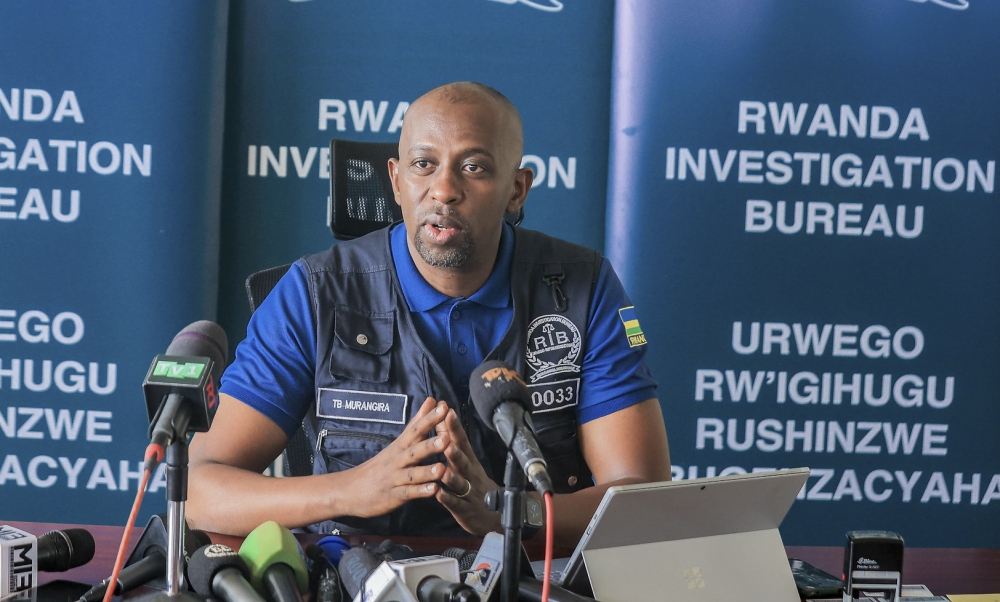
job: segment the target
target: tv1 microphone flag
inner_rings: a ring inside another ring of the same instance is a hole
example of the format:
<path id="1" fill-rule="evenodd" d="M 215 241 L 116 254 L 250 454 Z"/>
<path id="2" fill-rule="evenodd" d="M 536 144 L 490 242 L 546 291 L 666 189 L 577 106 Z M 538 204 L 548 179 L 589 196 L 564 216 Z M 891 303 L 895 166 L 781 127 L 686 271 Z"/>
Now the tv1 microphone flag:
<path id="1" fill-rule="evenodd" d="M 149 434 L 152 448 L 159 450 L 154 458 L 147 455 L 147 467 L 151 469 L 163 459 L 163 450 L 176 438 L 182 438 L 193 432 L 204 432 L 208 430 L 218 406 L 218 385 L 227 360 L 228 339 L 221 327 L 211 321 L 201 320 L 188 325 L 175 336 L 165 354 L 155 357 L 143 382 L 143 388 L 150 425 Z"/>

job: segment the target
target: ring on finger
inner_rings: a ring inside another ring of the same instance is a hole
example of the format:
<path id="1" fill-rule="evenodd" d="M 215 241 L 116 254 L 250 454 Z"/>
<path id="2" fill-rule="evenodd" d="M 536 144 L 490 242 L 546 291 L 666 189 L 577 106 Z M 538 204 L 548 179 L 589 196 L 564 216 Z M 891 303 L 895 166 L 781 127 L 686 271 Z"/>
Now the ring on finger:
<path id="1" fill-rule="evenodd" d="M 472 490 L 471 480 L 466 479 L 467 483 L 467 489 L 464 493 L 460 494 L 455 493 L 456 497 L 460 498 L 464 498 L 470 494 Z"/>

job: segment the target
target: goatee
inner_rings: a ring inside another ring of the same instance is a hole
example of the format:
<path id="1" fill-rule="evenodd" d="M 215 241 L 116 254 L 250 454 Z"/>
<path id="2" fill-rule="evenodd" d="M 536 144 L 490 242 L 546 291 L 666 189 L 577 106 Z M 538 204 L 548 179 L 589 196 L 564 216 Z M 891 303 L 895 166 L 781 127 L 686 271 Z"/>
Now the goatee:
<path id="1" fill-rule="evenodd" d="M 451 268 L 461 268 L 474 256 L 475 243 L 467 233 L 463 233 L 462 240 L 458 247 L 442 248 L 435 248 L 427 244 L 422 235 L 421 229 L 417 229 L 413 239 L 414 248 L 423 260 L 432 267 Z"/>

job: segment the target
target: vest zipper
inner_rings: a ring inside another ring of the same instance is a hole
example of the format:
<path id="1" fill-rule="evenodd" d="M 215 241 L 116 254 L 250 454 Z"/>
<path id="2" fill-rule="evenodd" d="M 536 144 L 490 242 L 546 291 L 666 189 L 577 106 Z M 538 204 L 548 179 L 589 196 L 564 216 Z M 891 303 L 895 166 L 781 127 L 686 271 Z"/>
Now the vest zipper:
<path id="1" fill-rule="evenodd" d="M 330 436 L 374 442 L 389 445 L 396 439 L 393 437 L 371 433 L 363 433 L 342 429 L 323 429 L 317 434 L 316 452 L 320 454 L 322 447 L 322 443 L 325 437 Z"/>

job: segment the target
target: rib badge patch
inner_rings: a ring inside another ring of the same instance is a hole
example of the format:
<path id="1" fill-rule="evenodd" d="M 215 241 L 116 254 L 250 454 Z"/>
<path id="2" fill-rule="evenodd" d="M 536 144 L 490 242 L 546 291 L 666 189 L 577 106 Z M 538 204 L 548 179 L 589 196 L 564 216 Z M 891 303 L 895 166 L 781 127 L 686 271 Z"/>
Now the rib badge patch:
<path id="1" fill-rule="evenodd" d="M 624 325 L 627 338 L 631 347 L 633 348 L 647 343 L 646 339 L 640 327 L 635 311 L 634 306 L 629 306 L 619 310 L 620 317 Z"/>

